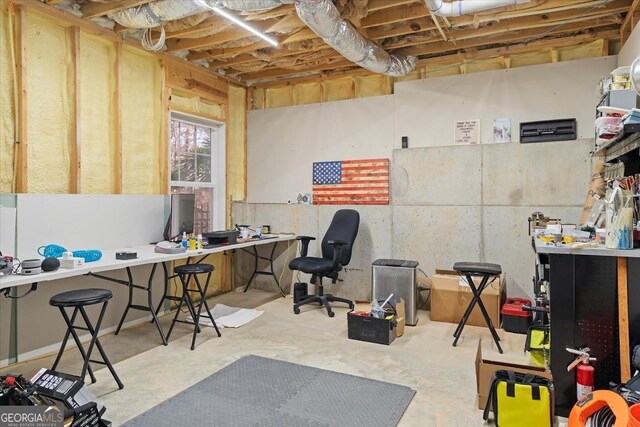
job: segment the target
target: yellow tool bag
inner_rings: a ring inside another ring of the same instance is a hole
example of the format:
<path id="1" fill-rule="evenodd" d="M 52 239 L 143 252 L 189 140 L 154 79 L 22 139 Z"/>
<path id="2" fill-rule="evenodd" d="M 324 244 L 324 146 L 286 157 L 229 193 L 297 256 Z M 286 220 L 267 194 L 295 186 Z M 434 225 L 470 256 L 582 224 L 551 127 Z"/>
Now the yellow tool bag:
<path id="1" fill-rule="evenodd" d="M 520 373 L 504 370 L 497 370 L 492 377 L 487 403 L 482 418 L 487 421 L 492 406 L 496 426 L 509 427 L 549 427 L 553 426 L 553 417 L 554 399 L 553 386 L 551 380 L 537 375 Z"/>

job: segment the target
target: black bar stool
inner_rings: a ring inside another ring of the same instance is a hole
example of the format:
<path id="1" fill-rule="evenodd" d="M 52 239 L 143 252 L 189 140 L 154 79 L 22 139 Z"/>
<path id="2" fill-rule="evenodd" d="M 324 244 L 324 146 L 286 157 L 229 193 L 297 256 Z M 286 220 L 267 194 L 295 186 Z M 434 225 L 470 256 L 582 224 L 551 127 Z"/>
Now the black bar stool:
<path id="1" fill-rule="evenodd" d="M 64 350 L 70 334 L 71 334 L 84 360 L 81 376 L 83 380 L 88 370 L 93 384 L 96 380 L 90 362 L 106 365 L 117 383 L 120 390 L 124 387 L 109 360 L 98 338 L 100 328 L 107 306 L 108 300 L 112 298 L 112 292 L 105 289 L 100 289 L 93 288 L 89 289 L 82 289 L 65 292 L 52 296 L 49 304 L 59 308 L 67 325 L 67 329 L 58 354 L 52 367 L 52 370 L 56 370 Z M 92 325 L 84 307 L 99 303 L 103 303 L 98 319 L 94 327 Z M 88 348 L 86 352 L 75 330 L 88 331 L 91 335 L 91 340 Z M 80 313 L 87 327 L 73 326 L 78 313 Z M 94 346 L 96 346 L 102 358 L 102 361 L 90 359 Z M 65 308 L 71 307 L 75 308 L 70 319 Z"/>
<path id="2" fill-rule="evenodd" d="M 207 314 L 202 314 L 202 316 L 210 318 L 219 338 L 221 334 L 212 315 L 206 300 L 206 293 L 208 288 L 211 275 L 214 268 L 209 264 L 188 264 L 179 266 L 174 268 L 174 272 L 179 276 L 182 286 L 183 294 L 177 309 L 173 320 L 167 335 L 168 340 L 174 327 L 176 322 L 194 325 L 193 337 L 192 338 L 191 350 L 194 350 L 196 338 L 196 334 L 200 332 L 199 319 L 200 321 L 202 307 L 205 307 Z M 193 322 L 186 320 L 179 320 L 178 318 L 183 304 L 186 304 Z M 200 301 L 197 305 L 197 310 L 190 294 L 194 292 L 198 293 L 200 297 Z M 201 285 L 197 275 L 207 273 L 204 289 Z M 192 277 L 193 278 L 197 288 L 189 288 Z"/>
<path id="3" fill-rule="evenodd" d="M 484 290 L 490 284 L 489 279 L 497 276 L 502 273 L 501 266 L 497 264 L 485 263 L 459 262 L 454 264 L 453 270 L 465 276 L 468 284 L 473 294 L 472 299 L 457 327 L 453 335 L 455 339 L 452 346 L 456 346 L 457 342 L 468 319 L 475 305 L 478 304 L 493 338 L 500 353 L 504 353 L 499 343 L 500 339 L 496 331 L 481 299 L 481 295 Z M 480 285 L 476 285 L 473 281 L 472 276 L 481 276 Z"/>

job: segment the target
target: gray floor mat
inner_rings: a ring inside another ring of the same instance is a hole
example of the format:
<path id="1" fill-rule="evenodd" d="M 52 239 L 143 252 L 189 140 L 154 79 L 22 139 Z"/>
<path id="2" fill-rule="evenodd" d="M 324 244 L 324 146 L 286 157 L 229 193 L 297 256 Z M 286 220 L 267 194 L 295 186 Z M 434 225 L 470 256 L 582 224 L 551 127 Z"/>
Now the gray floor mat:
<path id="1" fill-rule="evenodd" d="M 124 424 L 128 427 L 147 426 L 302 426 L 396 426 L 416 392 L 408 387 L 252 355 L 242 358 Z"/>

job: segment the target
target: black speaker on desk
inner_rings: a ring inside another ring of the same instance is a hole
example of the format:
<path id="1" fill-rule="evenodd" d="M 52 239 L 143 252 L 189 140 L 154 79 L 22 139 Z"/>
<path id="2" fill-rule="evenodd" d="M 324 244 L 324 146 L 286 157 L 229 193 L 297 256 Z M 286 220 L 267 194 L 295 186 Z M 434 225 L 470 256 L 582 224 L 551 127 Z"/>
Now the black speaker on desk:
<path id="1" fill-rule="evenodd" d="M 47 272 L 56 271 L 60 266 L 60 262 L 57 258 L 51 257 L 47 258 L 46 258 L 42 261 L 41 268 L 43 272 Z"/>

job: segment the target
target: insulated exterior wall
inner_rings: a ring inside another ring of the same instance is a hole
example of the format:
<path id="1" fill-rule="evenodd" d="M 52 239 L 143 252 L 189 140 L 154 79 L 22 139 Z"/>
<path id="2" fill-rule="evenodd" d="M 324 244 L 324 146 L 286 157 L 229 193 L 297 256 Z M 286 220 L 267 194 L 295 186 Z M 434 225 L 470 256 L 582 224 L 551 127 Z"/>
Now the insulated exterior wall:
<path id="1" fill-rule="evenodd" d="M 246 172 L 247 167 L 246 146 L 246 132 L 247 114 L 246 101 L 247 91 L 243 88 L 229 85 L 229 112 L 228 129 L 227 152 L 227 198 L 231 198 L 234 200 L 242 200 L 246 199 Z"/>
<path id="2" fill-rule="evenodd" d="M 114 70 L 115 58 L 115 49 L 113 43 L 81 33 L 80 48 L 80 99 L 81 161 L 81 193 L 110 194 L 113 188 L 112 165 L 113 160 L 112 145 L 114 138 L 114 128 L 113 124 L 115 107 L 112 101 L 115 88 Z"/>
<path id="3" fill-rule="evenodd" d="M 159 174 L 159 156 L 161 147 L 165 147 L 160 140 L 161 88 L 161 68 L 159 60 L 149 55 L 143 55 L 129 48 L 124 48 L 122 56 L 122 136 L 122 189 L 124 194 L 159 194 L 161 190 Z"/>
<path id="4" fill-rule="evenodd" d="M 14 89 L 14 64 L 12 60 L 12 44 L 8 41 L 11 39 L 9 18 L 11 19 L 8 8 L 8 2 L 0 2 L 0 46 L 0 162 L 0 193 L 8 193 L 12 191 L 13 162 L 14 154 L 15 128 Z M 4 359 L 4 355 L 0 354 L 0 360 Z"/>
<path id="5" fill-rule="evenodd" d="M 69 153 L 69 128 L 71 111 L 69 93 L 73 77 L 71 66 L 71 59 L 65 29 L 37 15 L 29 13 L 27 18 L 28 22 L 27 37 L 27 65 L 28 110 L 27 117 L 28 151 L 27 157 L 28 165 L 28 193 L 67 193 L 69 189 L 70 158 Z"/>

